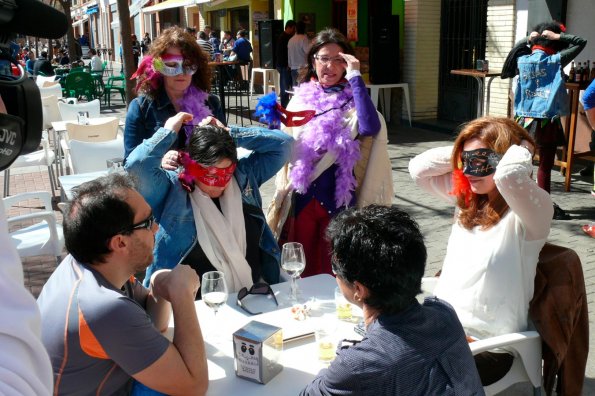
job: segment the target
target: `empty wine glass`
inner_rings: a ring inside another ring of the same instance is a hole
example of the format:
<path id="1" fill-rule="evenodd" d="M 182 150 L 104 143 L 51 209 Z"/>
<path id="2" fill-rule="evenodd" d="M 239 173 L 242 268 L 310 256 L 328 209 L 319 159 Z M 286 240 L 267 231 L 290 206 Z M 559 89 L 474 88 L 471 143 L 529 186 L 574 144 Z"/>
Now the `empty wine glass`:
<path id="1" fill-rule="evenodd" d="M 225 280 L 224 273 L 220 271 L 210 271 L 203 274 L 201 286 L 201 293 L 203 302 L 210 308 L 214 310 L 215 317 L 218 310 L 227 300 L 228 292 Z"/>
<path id="2" fill-rule="evenodd" d="M 306 262 L 304 251 L 302 244 L 297 242 L 289 242 L 284 244 L 282 250 L 281 267 L 291 278 L 291 286 L 289 298 L 291 302 L 296 303 L 298 302 L 298 290 L 297 279 L 305 268 Z"/>

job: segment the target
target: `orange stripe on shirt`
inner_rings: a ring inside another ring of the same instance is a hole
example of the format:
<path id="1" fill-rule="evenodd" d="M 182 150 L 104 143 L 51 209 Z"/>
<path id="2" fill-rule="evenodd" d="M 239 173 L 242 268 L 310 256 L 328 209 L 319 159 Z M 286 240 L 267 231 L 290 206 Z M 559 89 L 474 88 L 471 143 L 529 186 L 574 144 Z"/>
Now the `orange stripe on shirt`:
<path id="1" fill-rule="evenodd" d="M 93 333 L 85 319 L 83 314 L 79 307 L 78 314 L 79 312 L 79 337 L 81 349 L 88 355 L 96 358 L 105 359 L 109 359 L 109 357 Z"/>

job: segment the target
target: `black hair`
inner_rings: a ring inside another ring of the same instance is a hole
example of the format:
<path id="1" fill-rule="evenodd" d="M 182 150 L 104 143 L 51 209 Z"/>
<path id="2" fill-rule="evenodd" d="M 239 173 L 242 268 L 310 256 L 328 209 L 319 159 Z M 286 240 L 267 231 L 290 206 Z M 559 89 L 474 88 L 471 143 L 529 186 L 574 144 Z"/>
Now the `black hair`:
<path id="1" fill-rule="evenodd" d="M 97 51 L 95 49 L 91 48 L 90 50 L 89 48 L 89 53 L 93 54 L 91 55 L 96 55 L 97 53 Z"/>
<path id="2" fill-rule="evenodd" d="M 285 24 L 285 29 L 287 29 L 287 28 L 296 26 L 296 22 L 295 21 L 290 19 L 291 20 L 288 20 Z"/>
<path id="3" fill-rule="evenodd" d="M 233 163 L 237 163 L 237 150 L 234 142 L 228 131 L 221 127 L 209 125 L 203 126 L 195 126 L 192 134 L 189 140 L 187 147 L 188 152 L 191 158 L 198 163 L 205 166 L 212 166 L 224 159 L 230 159 Z"/>
<path id="4" fill-rule="evenodd" d="M 306 24 L 302 21 L 298 21 L 296 25 L 296 33 L 299 34 L 305 34 L 306 28 Z"/>
<path id="5" fill-rule="evenodd" d="M 549 21 L 540 23 L 534 27 L 532 31 L 539 33 L 540 35 L 533 38 L 530 42 L 531 46 L 537 45 L 551 48 L 558 52 L 568 47 L 569 43 L 558 40 L 551 40 L 541 36 L 541 33 L 546 30 L 551 31 L 555 33 L 562 33 L 562 28 L 560 23 L 556 21 Z"/>
<path id="6" fill-rule="evenodd" d="M 241 36 L 241 37 L 245 37 L 249 34 L 248 33 L 246 30 L 242 29 L 240 30 L 239 30 L 237 34 Z"/>
<path id="7" fill-rule="evenodd" d="M 108 243 L 111 237 L 118 234 L 128 234 L 132 231 L 125 231 L 134 224 L 134 211 L 126 201 L 128 192 L 134 188 L 134 181 L 130 176 L 115 173 L 82 184 L 74 189 L 74 197 L 64 214 L 63 227 L 66 248 L 77 261 L 90 264 L 104 263 L 106 255 L 110 253 Z"/>
<path id="8" fill-rule="evenodd" d="M 342 212 L 331 221 L 327 229 L 327 237 L 331 244 L 333 269 L 340 278 L 351 285 L 356 280 L 369 289 L 369 296 L 365 299 L 366 304 L 384 313 L 394 314 L 406 309 L 421 291 L 421 280 L 424 274 L 427 253 L 423 237 L 415 220 L 395 206 L 370 205 L 361 209 L 351 208 Z"/>
<path id="9" fill-rule="evenodd" d="M 207 40 L 208 38 L 207 34 L 203 31 L 200 31 L 199 34 L 199 38 L 203 40 Z"/>
<path id="10" fill-rule="evenodd" d="M 314 64 L 315 60 L 314 57 L 323 46 L 333 43 L 339 45 L 344 53 L 353 55 L 355 52 L 343 34 L 336 29 L 332 28 L 325 28 L 316 35 L 314 42 L 307 55 L 308 65 L 306 72 L 299 77 L 299 82 L 308 82 L 313 77 L 317 78 Z"/>

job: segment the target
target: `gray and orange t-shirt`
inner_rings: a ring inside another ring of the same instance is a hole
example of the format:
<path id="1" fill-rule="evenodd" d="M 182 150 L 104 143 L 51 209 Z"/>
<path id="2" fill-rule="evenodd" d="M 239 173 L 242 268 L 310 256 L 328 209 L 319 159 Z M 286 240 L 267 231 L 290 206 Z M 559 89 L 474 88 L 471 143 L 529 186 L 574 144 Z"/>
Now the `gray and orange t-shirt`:
<path id="1" fill-rule="evenodd" d="M 89 266 L 78 262 L 69 254 L 57 268 L 45 285 L 37 301 L 41 312 L 42 322 L 42 340 L 50 356 L 54 374 L 54 395 L 85 394 L 110 395 L 125 394 L 129 388 L 132 375 L 150 366 L 164 354 L 170 343 L 153 325 L 144 307 L 148 292 L 135 278 L 127 283 L 126 292 L 115 288 L 99 273 Z"/>

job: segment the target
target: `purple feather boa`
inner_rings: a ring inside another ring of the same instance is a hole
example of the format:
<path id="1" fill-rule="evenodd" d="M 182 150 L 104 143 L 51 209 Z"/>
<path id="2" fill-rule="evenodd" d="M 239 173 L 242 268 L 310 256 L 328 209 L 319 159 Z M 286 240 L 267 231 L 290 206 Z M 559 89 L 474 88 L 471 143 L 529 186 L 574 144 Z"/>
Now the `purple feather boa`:
<path id="1" fill-rule="evenodd" d="M 212 115 L 212 111 L 207 104 L 208 94 L 193 85 L 190 85 L 185 92 L 183 98 L 178 101 L 178 105 L 181 111 L 189 113 L 193 115 L 193 118 L 190 123 L 194 126 L 197 125 L 205 118 Z M 192 132 L 192 128 L 185 128 L 187 138 L 185 143 L 187 144 Z"/>
<path id="2" fill-rule="evenodd" d="M 290 172 L 290 178 L 293 188 L 298 192 L 304 194 L 310 186 L 312 175 L 316 165 L 325 153 L 329 152 L 335 155 L 337 167 L 336 173 L 335 200 L 337 207 L 348 206 L 352 198 L 352 193 L 356 187 L 356 181 L 353 171 L 355 164 L 360 159 L 359 143 L 351 138 L 351 128 L 347 122 L 346 113 L 354 108 L 352 89 L 348 85 L 340 92 L 325 93 L 317 80 L 301 84 L 296 90 L 295 98 L 300 108 L 314 108 L 318 115 L 305 125 L 295 145 L 294 158 Z M 337 109 L 321 114 L 327 110 L 337 108 Z M 341 108 L 346 103 L 348 104 Z"/>

